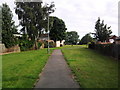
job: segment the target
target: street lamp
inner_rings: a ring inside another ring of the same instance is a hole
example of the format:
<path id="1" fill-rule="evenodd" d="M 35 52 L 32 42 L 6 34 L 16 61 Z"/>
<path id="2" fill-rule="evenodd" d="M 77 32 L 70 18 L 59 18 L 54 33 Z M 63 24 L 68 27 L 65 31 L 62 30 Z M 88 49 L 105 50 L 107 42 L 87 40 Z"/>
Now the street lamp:
<path id="1" fill-rule="evenodd" d="M 48 55 L 50 51 L 49 46 L 49 11 L 48 13 L 48 51 L 47 49 Z"/>

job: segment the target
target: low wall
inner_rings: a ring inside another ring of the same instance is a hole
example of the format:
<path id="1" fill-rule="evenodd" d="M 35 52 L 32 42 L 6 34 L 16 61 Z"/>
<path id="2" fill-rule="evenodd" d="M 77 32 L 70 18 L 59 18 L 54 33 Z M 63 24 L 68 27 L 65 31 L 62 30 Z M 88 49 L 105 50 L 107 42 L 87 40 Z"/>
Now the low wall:
<path id="1" fill-rule="evenodd" d="M 56 47 L 60 47 L 60 41 L 56 41 Z"/>
<path id="2" fill-rule="evenodd" d="M 2 53 L 6 52 L 6 49 L 4 44 L 0 44 L 0 53 Z"/>
<path id="3" fill-rule="evenodd" d="M 20 47 L 17 45 L 10 48 L 6 48 L 4 44 L 0 44 L 0 53 L 13 52 L 20 52 Z"/>

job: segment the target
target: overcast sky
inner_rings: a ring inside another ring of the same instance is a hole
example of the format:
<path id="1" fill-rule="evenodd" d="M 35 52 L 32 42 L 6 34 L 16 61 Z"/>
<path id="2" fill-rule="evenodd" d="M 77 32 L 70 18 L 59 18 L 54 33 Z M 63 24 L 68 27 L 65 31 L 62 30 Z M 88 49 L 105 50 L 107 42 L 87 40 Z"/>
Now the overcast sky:
<path id="1" fill-rule="evenodd" d="M 55 16 L 56 16 L 64 21 L 66 25 L 67 29 L 67 31 L 77 31 L 80 36 L 81 39 L 85 34 L 90 32 L 94 32 L 94 28 L 95 24 L 99 16 L 100 17 L 102 21 L 103 19 L 105 24 L 108 24 L 109 27 L 110 25 L 113 32 L 112 34 L 118 35 L 118 1 L 120 0 L 43 0 L 43 2 L 49 3 L 53 1 L 55 3 L 55 7 L 56 9 L 54 13 L 50 15 Z M 15 20 L 16 24 L 17 26 L 19 22 L 17 20 L 17 15 L 15 15 L 14 10 L 15 4 L 14 6 L 14 1 L 10 0 L 2 0 L 1 3 L 2 3 L 6 2 L 10 7 L 14 15 L 13 19 Z"/>

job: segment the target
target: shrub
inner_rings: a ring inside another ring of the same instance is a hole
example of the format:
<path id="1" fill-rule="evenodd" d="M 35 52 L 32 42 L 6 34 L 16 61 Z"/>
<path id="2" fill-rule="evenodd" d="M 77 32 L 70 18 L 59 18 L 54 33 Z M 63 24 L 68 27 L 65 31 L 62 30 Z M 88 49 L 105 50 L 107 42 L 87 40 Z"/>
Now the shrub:
<path id="1" fill-rule="evenodd" d="M 41 47 L 42 43 L 40 42 L 36 43 L 38 44 L 38 49 Z"/>
<path id="2" fill-rule="evenodd" d="M 29 50 L 33 47 L 34 43 L 34 41 L 25 40 L 21 40 L 20 39 L 19 44 L 21 51 L 25 51 Z"/>
<path id="3" fill-rule="evenodd" d="M 95 49 L 95 43 L 93 42 L 91 42 L 91 45 L 90 43 L 88 47 L 91 49 Z"/>

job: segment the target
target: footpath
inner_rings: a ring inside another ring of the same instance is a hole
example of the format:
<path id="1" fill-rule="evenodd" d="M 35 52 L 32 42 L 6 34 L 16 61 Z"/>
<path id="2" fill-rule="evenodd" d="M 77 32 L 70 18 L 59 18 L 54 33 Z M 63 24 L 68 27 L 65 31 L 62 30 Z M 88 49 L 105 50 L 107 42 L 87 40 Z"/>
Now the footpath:
<path id="1" fill-rule="evenodd" d="M 49 59 L 42 72 L 40 76 L 40 78 L 34 88 L 80 88 L 79 84 L 71 77 L 73 76 L 72 73 L 65 60 L 62 53 L 61 54 L 61 50 L 57 49 L 59 50 L 54 50 L 52 54 L 49 58 Z M 69 52 L 68 53 L 69 55 Z"/>

